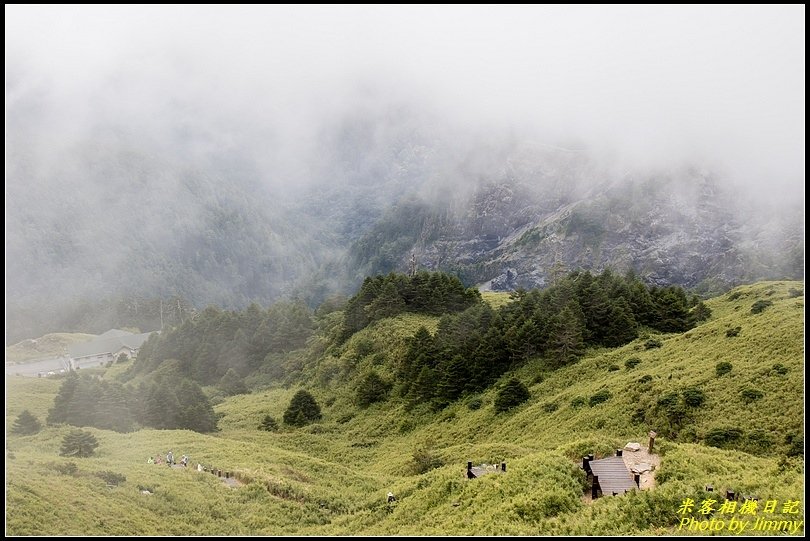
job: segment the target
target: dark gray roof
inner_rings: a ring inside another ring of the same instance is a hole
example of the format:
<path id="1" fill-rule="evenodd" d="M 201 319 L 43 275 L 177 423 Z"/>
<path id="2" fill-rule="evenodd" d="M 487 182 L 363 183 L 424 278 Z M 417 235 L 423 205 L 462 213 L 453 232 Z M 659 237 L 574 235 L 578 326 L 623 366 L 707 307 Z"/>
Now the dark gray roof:
<path id="1" fill-rule="evenodd" d="M 113 354 L 125 347 L 132 350 L 137 349 L 147 340 L 151 333 L 134 334 L 124 331 L 112 330 L 91 341 L 72 345 L 68 347 L 69 356 L 75 359 L 90 356 L 109 354 Z M 116 334 L 109 336 L 109 334 L 115 332 Z M 116 333 L 126 333 L 122 335 Z"/>
<path id="2" fill-rule="evenodd" d="M 590 461 L 589 465 L 594 475 L 598 477 L 598 483 L 604 495 L 612 495 L 614 492 L 618 494 L 623 494 L 627 491 L 637 489 L 633 478 L 626 466 L 622 457 L 609 457 L 607 458 Z"/>

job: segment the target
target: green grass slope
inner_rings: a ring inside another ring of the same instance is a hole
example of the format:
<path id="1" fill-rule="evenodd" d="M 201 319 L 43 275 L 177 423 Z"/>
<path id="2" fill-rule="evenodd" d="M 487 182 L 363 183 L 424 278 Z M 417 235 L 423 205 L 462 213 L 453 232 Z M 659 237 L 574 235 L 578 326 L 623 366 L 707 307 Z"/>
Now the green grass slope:
<path id="1" fill-rule="evenodd" d="M 704 499 L 706 484 L 780 502 L 803 499 L 804 487 L 802 457 L 789 458 L 791 436 L 803 435 L 803 298 L 801 282 L 760 282 L 706 302 L 714 313 L 709 321 L 684 334 L 646 335 L 619 349 L 591 351 L 577 363 L 553 372 L 540 371 L 541 362 L 527 364 L 503 377 L 519 377 L 531 390 L 531 399 L 511 412 L 496 414 L 492 405 L 499 386 L 435 412 L 426 406 L 411 407 L 398 396 L 363 409 L 354 404 L 354 386 L 361 373 L 372 368 L 385 376 L 394 369 L 407 339 L 423 324 L 433 333 L 438 319 L 408 314 L 375 323 L 304 369 L 304 380 L 322 407 L 322 422 L 302 428 L 266 432 L 255 429 L 266 414 L 280 420 L 296 388 L 274 388 L 229 398 L 217 405 L 220 433 L 204 435 L 186 431 L 142 430 L 125 435 L 90 428 L 102 444 L 93 458 L 69 460 L 58 456 L 59 444 L 68 427 L 48 427 L 37 435 L 7 438 L 7 533 L 14 535 L 77 534 L 187 535 L 284 534 L 322 535 L 347 534 L 477 534 L 506 535 L 679 534 L 677 509 L 683 498 Z M 661 462 L 654 489 L 590 502 L 583 498 L 584 476 L 577 466 L 579 457 L 591 451 L 604 456 L 629 441 L 645 442 L 648 430 L 657 429 Z M 24 407 L 43 420 L 59 381 L 7 377 L 7 428 Z M 245 486 L 231 489 L 212 475 L 145 464 L 148 456 L 169 450 L 190 455 L 192 461 L 239 472 Z M 493 463 L 507 461 L 508 473 L 467 481 L 464 476 L 466 461 Z M 696 388 L 705 396 L 701 405 L 670 412 L 662 398 Z M 717 448 L 705 444 L 717 430 L 738 429 L 739 436 Z M 93 473 L 107 470 L 126 475 L 127 481 L 112 489 Z M 760 299 L 773 302 L 762 313 L 751 313 L 751 305 Z M 731 372 L 717 376 L 716 365 L 731 362 Z M 415 455 L 437 467 L 415 468 Z M 590 399 L 605 389 L 610 398 L 598 403 Z M 750 517 L 786 519 L 778 512 Z M 395 492 L 398 502 L 386 504 L 386 492 Z M 79 471 L 61 473 L 72 460 Z M 650 339 L 660 340 L 661 347 L 647 348 Z M 153 495 L 141 494 L 139 487 L 152 488 Z M 801 511 L 789 520 L 804 520 Z"/>

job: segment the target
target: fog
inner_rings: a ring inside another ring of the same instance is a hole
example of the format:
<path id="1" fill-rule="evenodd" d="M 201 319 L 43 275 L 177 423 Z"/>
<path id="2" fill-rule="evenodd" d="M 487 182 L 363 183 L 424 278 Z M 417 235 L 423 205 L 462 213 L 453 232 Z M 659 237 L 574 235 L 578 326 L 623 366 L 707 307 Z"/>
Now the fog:
<path id="1" fill-rule="evenodd" d="M 580 151 L 602 171 L 668 171 L 692 167 L 708 171 L 732 192 L 777 205 L 804 200 L 804 6 L 664 7 L 486 7 L 6 6 L 6 255 L 20 256 L 6 266 L 7 293 L 42 300 L 53 294 L 110 295 L 117 290 L 108 277 L 137 260 L 168 274 L 174 260 L 119 248 L 120 239 L 136 235 L 144 247 L 173 245 L 190 260 L 199 261 L 210 223 L 252 204 L 262 239 L 249 249 L 269 252 L 265 265 L 278 275 L 293 276 L 330 260 L 411 188 L 431 197 L 498 175 L 513 148 L 560 148 Z M 139 274 L 136 279 L 162 295 L 182 293 L 196 302 L 244 303 L 285 293 L 280 286 L 233 301 L 225 287 L 200 293 L 185 276 L 177 286 Z M 244 279 L 246 269 L 224 256 L 215 261 L 223 285 Z M 342 210 L 328 206 L 351 183 L 359 186 L 355 206 Z M 228 190 L 236 177 L 256 186 L 255 198 Z M 109 218 L 136 211 L 143 214 L 134 231 L 131 222 Z M 331 215 L 365 209 L 348 223 Z M 70 261 L 93 256 L 91 271 Z M 296 209 L 276 205 L 295 201 Z"/>
<path id="2" fill-rule="evenodd" d="M 116 122 L 157 139 L 172 127 L 191 122 L 216 133 L 211 145 L 243 144 L 252 137 L 269 137 L 283 148 L 306 147 L 327 118 L 375 100 L 412 103 L 438 113 L 436 118 L 468 129 L 515 128 L 549 143 L 571 142 L 604 152 L 617 153 L 633 163 L 707 162 L 726 171 L 729 177 L 752 188 L 766 182 L 768 193 L 802 190 L 804 137 L 804 7 L 444 7 L 149 7 L 7 6 L 6 11 L 7 108 L 13 109 L 32 92 L 40 92 L 48 129 L 35 135 L 65 145 L 77 131 Z"/>

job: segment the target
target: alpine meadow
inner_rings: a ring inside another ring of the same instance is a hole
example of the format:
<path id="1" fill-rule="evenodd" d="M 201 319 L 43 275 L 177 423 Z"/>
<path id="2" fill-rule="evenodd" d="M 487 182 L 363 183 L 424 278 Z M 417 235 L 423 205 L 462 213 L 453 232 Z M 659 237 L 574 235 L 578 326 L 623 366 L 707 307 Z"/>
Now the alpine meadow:
<path id="1" fill-rule="evenodd" d="M 465 536 L 804 535 L 804 287 L 804 6 L 6 6 L 6 398 L 6 536 Z"/>

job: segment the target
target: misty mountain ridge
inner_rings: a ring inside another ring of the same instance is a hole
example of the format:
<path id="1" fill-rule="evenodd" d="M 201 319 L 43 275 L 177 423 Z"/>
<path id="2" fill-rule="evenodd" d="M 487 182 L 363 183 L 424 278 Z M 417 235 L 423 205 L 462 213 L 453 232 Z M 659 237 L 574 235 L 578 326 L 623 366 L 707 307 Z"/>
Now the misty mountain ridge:
<path id="1" fill-rule="evenodd" d="M 236 127 L 222 126 L 222 134 L 192 121 L 153 137 L 109 123 L 47 156 L 29 137 L 31 111 L 10 110 L 6 194 L 6 231 L 8 341 L 56 330 L 81 330 L 68 314 L 79 303 L 104 299 L 180 297 L 200 308 L 211 303 L 233 308 L 287 297 L 316 304 L 335 291 L 351 293 L 365 275 L 406 270 L 412 253 L 421 268 L 456 272 L 466 284 L 499 290 L 544 286 L 553 273 L 576 269 L 633 271 L 650 283 L 681 285 L 714 292 L 754 279 L 800 277 L 803 272 L 803 209 L 800 202 L 793 208 L 768 209 L 752 205 L 706 170 L 684 167 L 669 171 L 621 168 L 586 151 L 530 142 L 511 133 L 462 134 L 415 107 L 401 106 L 370 107 L 332 118 L 315 131 L 314 140 L 291 157 L 270 137 L 246 147 L 229 140 Z"/>
<path id="2" fill-rule="evenodd" d="M 425 268 L 455 271 L 468 283 L 495 290 L 543 287 L 552 275 L 570 269 L 633 271 L 655 285 L 679 284 L 704 292 L 719 292 L 741 282 L 764 276 L 801 276 L 803 269 L 803 215 L 800 208 L 769 208 L 764 205 L 752 206 L 723 186 L 710 172 L 693 168 L 650 175 L 629 174 L 615 181 L 589 166 L 581 154 L 547 151 L 523 156 L 522 162 L 508 161 L 501 178 L 482 183 L 455 212 L 445 213 L 443 208 L 422 204 L 425 215 L 420 223 L 414 223 L 415 208 L 406 211 L 412 232 L 408 238 L 388 239 L 384 232 L 392 230 L 390 223 L 382 223 L 352 248 L 355 264 L 369 274 L 405 268 L 409 250 L 395 258 L 392 254 L 414 240 L 410 248 Z M 396 219 L 396 211 L 388 216 Z"/>

